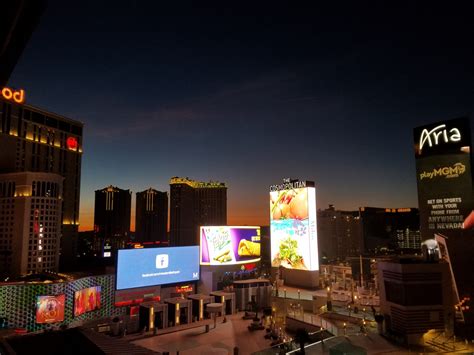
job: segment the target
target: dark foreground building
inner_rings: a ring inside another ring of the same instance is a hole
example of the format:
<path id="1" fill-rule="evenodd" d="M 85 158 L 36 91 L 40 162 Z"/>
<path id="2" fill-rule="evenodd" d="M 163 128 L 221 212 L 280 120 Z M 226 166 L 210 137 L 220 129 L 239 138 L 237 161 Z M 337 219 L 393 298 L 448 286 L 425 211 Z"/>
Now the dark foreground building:
<path id="1" fill-rule="evenodd" d="M 448 336 L 452 334 L 455 314 L 454 309 L 452 286 L 449 265 L 446 261 L 431 261 L 421 258 L 406 257 L 387 261 L 377 262 L 380 292 L 380 312 L 384 316 L 385 328 L 388 333 L 395 336 L 402 337 L 407 344 L 415 344 L 424 345 L 423 335 L 430 330 L 446 331 Z"/>

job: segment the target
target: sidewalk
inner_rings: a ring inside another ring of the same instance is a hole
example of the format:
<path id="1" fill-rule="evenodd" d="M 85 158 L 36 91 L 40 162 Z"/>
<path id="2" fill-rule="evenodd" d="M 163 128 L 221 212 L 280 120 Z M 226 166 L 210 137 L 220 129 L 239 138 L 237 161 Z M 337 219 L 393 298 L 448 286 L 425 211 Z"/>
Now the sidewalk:
<path id="1" fill-rule="evenodd" d="M 169 351 L 172 354 L 178 351 L 183 355 L 232 354 L 234 347 L 238 347 L 241 354 L 250 354 L 261 349 L 270 348 L 271 340 L 264 338 L 265 330 L 249 331 L 247 327 L 251 322 L 251 320 L 242 320 L 243 313 L 227 316 L 227 322 L 222 324 L 222 318 L 219 319 L 215 330 L 212 325 L 210 330 L 207 334 L 202 327 L 156 336 L 150 336 L 140 340 L 132 341 L 132 343 L 151 350 L 161 352 Z"/>

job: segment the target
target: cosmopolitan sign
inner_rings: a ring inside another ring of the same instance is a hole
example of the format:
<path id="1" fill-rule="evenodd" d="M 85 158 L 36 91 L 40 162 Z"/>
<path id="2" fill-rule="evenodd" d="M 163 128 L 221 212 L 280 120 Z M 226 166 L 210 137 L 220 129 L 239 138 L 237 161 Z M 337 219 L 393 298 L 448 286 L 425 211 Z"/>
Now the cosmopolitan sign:
<path id="1" fill-rule="evenodd" d="M 25 94 L 24 90 L 20 89 L 21 90 L 16 90 L 6 87 L 4 87 L 1 91 L 1 93 L 2 97 L 8 100 L 13 101 L 20 104 L 24 103 L 25 99 Z"/>
<path id="2" fill-rule="evenodd" d="M 270 188 L 270 192 L 285 190 L 288 190 L 298 188 L 304 188 L 308 186 L 314 187 L 314 183 L 310 182 L 312 183 L 306 184 L 309 182 L 296 180 L 291 180 L 288 178 L 285 179 L 283 179 L 283 183 L 281 184 L 275 185 L 271 185 Z"/>

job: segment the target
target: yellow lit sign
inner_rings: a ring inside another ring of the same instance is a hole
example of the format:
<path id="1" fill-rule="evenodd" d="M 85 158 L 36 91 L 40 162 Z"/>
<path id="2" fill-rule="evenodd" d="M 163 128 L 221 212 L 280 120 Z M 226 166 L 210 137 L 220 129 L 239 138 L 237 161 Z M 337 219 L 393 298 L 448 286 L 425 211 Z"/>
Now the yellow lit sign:
<path id="1" fill-rule="evenodd" d="M 396 212 L 411 212 L 411 208 L 400 208 L 396 210 L 398 211 Z"/>
<path id="2" fill-rule="evenodd" d="M 420 174 L 420 181 L 426 178 L 430 180 L 437 177 L 454 178 L 458 177 L 466 172 L 466 166 L 459 162 L 456 162 L 453 166 L 449 166 L 437 168 L 435 168 L 431 171 L 424 171 Z"/>
<path id="3" fill-rule="evenodd" d="M 20 104 L 24 103 L 25 99 L 25 94 L 24 90 L 20 89 L 21 90 L 15 90 L 10 88 L 4 87 L 1 91 L 3 98 L 14 101 L 15 102 Z"/>

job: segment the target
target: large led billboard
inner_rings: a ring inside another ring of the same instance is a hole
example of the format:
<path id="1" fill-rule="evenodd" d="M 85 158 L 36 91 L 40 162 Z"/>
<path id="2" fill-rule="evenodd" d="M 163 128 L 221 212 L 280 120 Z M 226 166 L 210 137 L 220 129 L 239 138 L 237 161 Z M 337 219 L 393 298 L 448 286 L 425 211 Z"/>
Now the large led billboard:
<path id="1" fill-rule="evenodd" d="M 200 228 L 200 257 L 201 265 L 223 265 L 242 264 L 252 262 L 256 262 L 260 260 L 260 227 L 250 226 L 206 226 Z"/>
<path id="2" fill-rule="evenodd" d="M 414 142 L 420 216 L 420 228 L 422 239 L 443 238 L 443 246 L 448 254 L 454 278 L 458 299 L 474 299 L 474 275 L 471 271 L 474 252 L 474 228 L 469 226 L 469 217 L 474 209 L 473 163 L 471 134 L 470 122 L 468 118 L 458 118 L 425 125 L 414 129 Z M 466 323 L 474 324 L 474 308 L 471 303 L 466 309 L 464 316 Z"/>
<path id="3" fill-rule="evenodd" d="M 285 183 L 280 185 L 275 185 L 270 188 L 270 218 L 271 240 L 271 252 L 272 266 L 277 267 L 282 266 L 289 269 L 310 270 L 319 270 L 319 263 L 317 237 L 316 212 L 316 192 L 313 182 L 297 181 L 285 181 Z"/>
<path id="4" fill-rule="evenodd" d="M 152 248 L 134 249 L 124 249 L 118 250 L 116 274 L 116 289 L 121 290 L 133 288 L 186 282 L 199 280 L 199 246 L 187 246 L 183 247 Z"/>
<path id="5" fill-rule="evenodd" d="M 36 323 L 40 324 L 61 322 L 64 321 L 65 296 L 63 293 L 62 295 L 52 296 L 37 296 L 36 307 Z"/>
<path id="6" fill-rule="evenodd" d="M 87 312 L 89 312 L 100 308 L 101 304 L 101 286 L 96 286 L 94 287 L 87 288 L 75 292 L 74 299 L 74 316 L 78 316 Z"/>
<path id="7" fill-rule="evenodd" d="M 459 235 L 463 230 L 463 223 L 474 208 L 471 141 L 469 122 L 468 118 L 461 118 L 419 127 L 414 130 L 416 165 L 421 234 L 424 239 L 432 238 L 436 232 L 446 235 Z"/>

